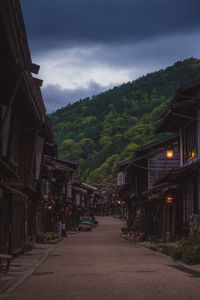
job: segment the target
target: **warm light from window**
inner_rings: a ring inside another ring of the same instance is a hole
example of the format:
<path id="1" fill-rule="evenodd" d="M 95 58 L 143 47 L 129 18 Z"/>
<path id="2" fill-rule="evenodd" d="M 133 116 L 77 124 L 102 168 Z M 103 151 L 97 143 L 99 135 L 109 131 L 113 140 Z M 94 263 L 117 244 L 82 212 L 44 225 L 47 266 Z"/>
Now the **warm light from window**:
<path id="1" fill-rule="evenodd" d="M 48 210 L 52 210 L 53 206 L 52 205 L 48 205 L 47 209 L 48 207 Z"/>
<path id="2" fill-rule="evenodd" d="M 173 202 L 173 198 L 171 196 L 167 196 L 165 200 L 166 203 L 169 204 Z"/>
<path id="3" fill-rule="evenodd" d="M 125 201 L 122 201 L 122 204 L 125 204 Z"/>
<path id="4" fill-rule="evenodd" d="M 117 201 L 118 204 L 122 203 L 120 202 L 122 201 Z"/>
<path id="5" fill-rule="evenodd" d="M 194 151 L 192 151 L 192 157 L 193 159 L 196 155 L 196 152 Z"/>
<path id="6" fill-rule="evenodd" d="M 173 158 L 173 150 L 167 150 L 166 153 L 167 158 Z"/>

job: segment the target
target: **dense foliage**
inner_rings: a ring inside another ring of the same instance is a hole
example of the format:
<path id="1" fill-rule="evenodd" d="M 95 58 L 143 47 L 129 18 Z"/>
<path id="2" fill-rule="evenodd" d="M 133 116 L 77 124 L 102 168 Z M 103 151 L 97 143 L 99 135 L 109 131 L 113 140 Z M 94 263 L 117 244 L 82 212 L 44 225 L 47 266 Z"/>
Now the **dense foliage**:
<path id="1" fill-rule="evenodd" d="M 175 260 L 179 260 L 185 263 L 190 264 L 199 264 L 200 262 L 200 241 L 192 238 L 182 238 L 178 243 L 178 244 L 177 248 L 175 248 L 172 255 Z"/>
<path id="2" fill-rule="evenodd" d="M 54 132 L 59 148 L 59 154 L 61 157 L 79 161 L 81 168 L 81 178 L 88 183 L 99 187 L 104 186 L 110 187 L 115 184 L 116 176 L 115 172 L 118 162 L 133 155 L 134 151 L 139 147 L 145 144 L 159 139 L 161 136 L 155 136 L 154 130 L 160 119 L 161 114 L 169 102 L 170 98 L 179 86 L 192 80 L 200 79 L 200 60 L 192 58 L 186 60 L 177 62 L 172 66 L 154 73 L 148 74 L 132 82 L 126 83 L 91 98 L 84 99 L 60 109 L 50 115 Z"/>

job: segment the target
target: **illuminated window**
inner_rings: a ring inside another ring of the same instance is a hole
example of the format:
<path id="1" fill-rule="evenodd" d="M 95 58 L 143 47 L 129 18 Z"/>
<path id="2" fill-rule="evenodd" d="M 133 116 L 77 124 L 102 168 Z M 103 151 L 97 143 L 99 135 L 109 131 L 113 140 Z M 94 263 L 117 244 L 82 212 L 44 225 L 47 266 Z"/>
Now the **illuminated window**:
<path id="1" fill-rule="evenodd" d="M 190 121 L 183 129 L 182 135 L 183 141 L 183 161 L 186 162 L 194 158 L 198 155 L 197 146 L 197 122 L 195 121 Z"/>

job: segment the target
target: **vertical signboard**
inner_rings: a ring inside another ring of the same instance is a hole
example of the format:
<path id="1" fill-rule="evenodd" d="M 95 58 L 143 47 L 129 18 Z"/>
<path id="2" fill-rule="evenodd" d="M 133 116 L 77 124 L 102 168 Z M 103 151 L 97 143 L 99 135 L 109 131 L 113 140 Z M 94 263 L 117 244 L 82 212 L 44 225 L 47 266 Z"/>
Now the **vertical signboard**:
<path id="1" fill-rule="evenodd" d="M 72 196 L 72 181 L 70 180 L 67 184 L 67 198 L 70 198 L 71 200 Z"/>
<path id="2" fill-rule="evenodd" d="M 118 186 L 126 184 L 125 183 L 125 174 L 123 172 L 119 172 L 121 173 L 118 173 L 117 178 Z"/>

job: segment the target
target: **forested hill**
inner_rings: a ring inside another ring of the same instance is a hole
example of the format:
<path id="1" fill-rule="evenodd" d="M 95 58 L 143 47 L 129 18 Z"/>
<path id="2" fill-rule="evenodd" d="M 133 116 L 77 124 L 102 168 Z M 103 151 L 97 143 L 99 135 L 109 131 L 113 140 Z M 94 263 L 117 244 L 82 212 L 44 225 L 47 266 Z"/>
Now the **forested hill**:
<path id="1" fill-rule="evenodd" d="M 177 62 L 173 65 L 163 70 L 146 75 L 132 82 L 126 83 L 91 98 L 84 99 L 60 109 L 50 115 L 54 132 L 59 148 L 59 154 L 61 157 L 79 161 L 81 168 L 81 179 L 92 185 L 109 187 L 115 184 L 116 180 L 116 166 L 119 161 L 131 156 L 138 147 L 158 139 L 162 136 L 155 136 L 153 132 L 160 119 L 161 114 L 177 88 L 184 83 L 189 82 L 195 79 L 200 79 L 200 60 L 191 58 L 186 60 Z"/>

